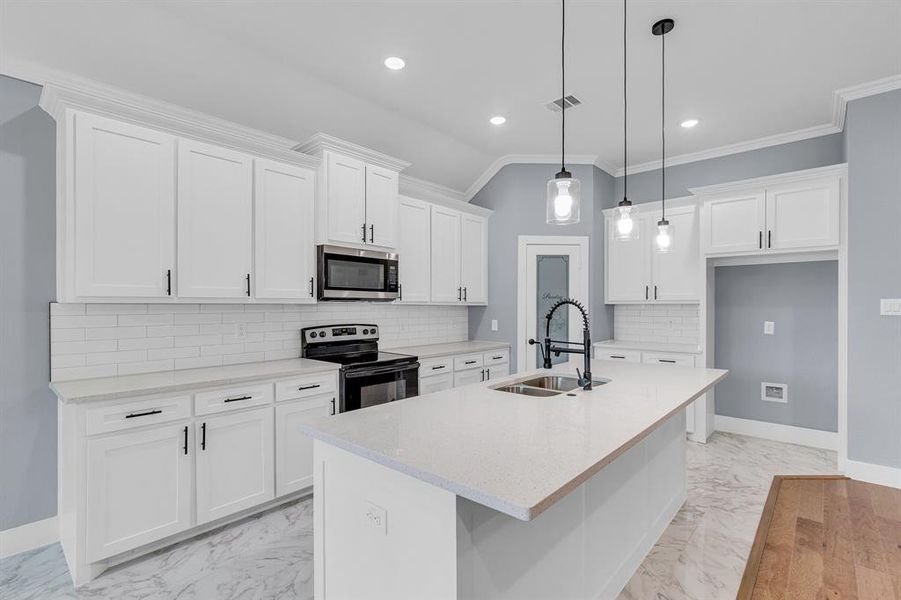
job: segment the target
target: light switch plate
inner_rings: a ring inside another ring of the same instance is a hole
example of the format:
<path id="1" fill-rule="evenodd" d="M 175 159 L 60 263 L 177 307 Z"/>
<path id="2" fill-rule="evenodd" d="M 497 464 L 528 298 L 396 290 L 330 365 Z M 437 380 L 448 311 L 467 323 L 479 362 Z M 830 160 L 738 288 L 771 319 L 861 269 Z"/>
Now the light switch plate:
<path id="1" fill-rule="evenodd" d="M 901 299 L 880 299 L 880 316 L 901 316 Z"/>
<path id="2" fill-rule="evenodd" d="M 775 325 L 774 321 L 764 321 L 764 328 L 763 333 L 766 335 L 774 335 Z"/>
<path id="3" fill-rule="evenodd" d="M 498 331 L 498 320 L 494 319 L 492 319 L 491 322 L 491 331 Z"/>
<path id="4" fill-rule="evenodd" d="M 377 531 L 383 535 L 387 535 L 387 518 L 386 509 L 378 506 L 370 502 L 364 502 L 364 520 L 365 524 Z"/>

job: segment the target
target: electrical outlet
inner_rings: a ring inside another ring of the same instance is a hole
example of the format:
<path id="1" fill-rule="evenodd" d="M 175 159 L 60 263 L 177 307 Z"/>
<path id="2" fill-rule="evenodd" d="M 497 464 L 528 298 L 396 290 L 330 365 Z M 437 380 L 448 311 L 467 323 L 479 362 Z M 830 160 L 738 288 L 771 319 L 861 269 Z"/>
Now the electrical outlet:
<path id="1" fill-rule="evenodd" d="M 784 403 L 788 403 L 788 391 L 787 384 L 779 383 L 761 382 L 761 401 Z"/>
<path id="2" fill-rule="evenodd" d="M 498 320 L 494 319 L 492 319 L 491 322 L 491 331 L 498 331 Z"/>
<path id="3" fill-rule="evenodd" d="M 901 316 L 901 299 L 880 299 L 880 316 Z"/>
<path id="4" fill-rule="evenodd" d="M 378 531 L 384 535 L 387 535 L 387 515 L 385 509 L 370 502 L 365 502 L 364 507 L 364 522 L 370 527 Z"/>
<path id="5" fill-rule="evenodd" d="M 238 322 L 234 324 L 234 337 L 237 339 L 245 339 L 247 336 L 247 327 L 246 323 Z"/>
<path id="6" fill-rule="evenodd" d="M 774 321 L 764 321 L 764 328 L 763 333 L 766 335 L 774 335 L 775 325 Z"/>

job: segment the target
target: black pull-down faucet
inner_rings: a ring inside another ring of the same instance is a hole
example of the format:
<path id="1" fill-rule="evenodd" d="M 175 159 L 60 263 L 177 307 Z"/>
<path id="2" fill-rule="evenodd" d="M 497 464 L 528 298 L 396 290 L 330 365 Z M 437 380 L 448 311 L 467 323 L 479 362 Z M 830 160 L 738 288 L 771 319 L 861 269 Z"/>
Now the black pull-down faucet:
<path id="1" fill-rule="evenodd" d="M 542 350 L 544 368 L 548 369 L 552 368 L 551 355 L 558 356 L 562 353 L 584 354 L 584 372 L 579 375 L 579 385 L 586 390 L 592 390 L 592 375 L 590 369 L 590 355 L 591 349 L 589 317 L 583 306 L 577 301 L 569 298 L 565 298 L 557 302 L 551 307 L 546 316 L 546 334 L 543 344 L 539 346 Z M 550 335 L 550 326 L 552 317 L 556 310 L 565 305 L 573 305 L 581 312 L 583 323 L 583 342 L 571 342 L 567 340 L 551 340 Z M 554 344 L 581 345 L 581 348 L 574 348 L 552 345 Z M 529 339 L 528 343 L 532 345 L 541 344 L 533 339 Z"/>

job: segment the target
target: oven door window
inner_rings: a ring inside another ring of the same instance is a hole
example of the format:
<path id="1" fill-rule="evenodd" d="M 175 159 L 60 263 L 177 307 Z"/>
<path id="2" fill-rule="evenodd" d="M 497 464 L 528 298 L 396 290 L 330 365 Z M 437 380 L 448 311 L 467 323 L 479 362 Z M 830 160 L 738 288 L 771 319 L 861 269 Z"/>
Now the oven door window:
<path id="1" fill-rule="evenodd" d="M 401 370 L 387 369 L 356 372 L 351 371 L 345 374 L 342 411 L 356 410 L 405 398 L 418 395 L 418 365 Z"/>
<path id="2" fill-rule="evenodd" d="M 338 257 L 333 255 L 326 258 L 326 287 L 333 289 L 376 291 L 383 291 L 385 287 L 385 273 L 386 267 L 385 262 L 371 259 Z"/>

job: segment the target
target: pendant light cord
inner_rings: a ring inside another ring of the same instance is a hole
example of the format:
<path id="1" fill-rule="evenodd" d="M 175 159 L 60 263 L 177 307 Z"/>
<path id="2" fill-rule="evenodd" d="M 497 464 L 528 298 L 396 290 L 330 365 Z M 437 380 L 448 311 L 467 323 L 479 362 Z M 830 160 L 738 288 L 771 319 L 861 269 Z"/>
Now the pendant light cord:
<path id="1" fill-rule="evenodd" d="M 661 66 L 661 131 L 662 143 L 661 166 L 661 180 L 662 184 L 661 191 L 662 215 L 662 221 L 666 222 L 665 207 L 665 149 L 666 145 L 665 126 L 665 41 L 666 33 L 660 36 L 662 41 Z"/>
<path id="2" fill-rule="evenodd" d="M 627 200 L 627 104 L 627 11 L 627 0 L 623 0 L 623 96 L 624 116 L 623 129 L 624 133 L 623 156 L 623 201 Z"/>
<path id="3" fill-rule="evenodd" d="M 561 0 L 561 101 L 560 99 L 561 107 L 562 122 L 561 131 L 561 172 L 565 170 L 565 111 L 566 107 L 565 92 L 565 0 Z"/>

